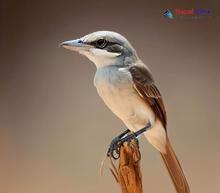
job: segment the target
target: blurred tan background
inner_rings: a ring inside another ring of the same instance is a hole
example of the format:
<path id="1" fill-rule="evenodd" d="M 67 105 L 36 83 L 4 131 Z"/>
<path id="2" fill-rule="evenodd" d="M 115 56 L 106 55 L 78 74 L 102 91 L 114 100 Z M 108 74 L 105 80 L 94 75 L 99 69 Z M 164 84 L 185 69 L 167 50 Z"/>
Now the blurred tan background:
<path id="1" fill-rule="evenodd" d="M 124 34 L 130 41 L 136 49 L 141 59 L 151 68 L 158 86 L 162 92 L 168 113 L 168 131 L 172 141 L 182 163 L 191 186 L 193 193 L 215 193 L 220 192 L 219 184 L 220 176 L 220 127 L 219 123 L 220 115 L 220 69 L 219 58 L 220 42 L 219 31 L 220 17 L 217 16 L 220 6 L 220 2 L 210 1 L 197 3 L 154 1 L 79 1 L 58 1 L 46 0 L 42 1 L 20 0 L 1 1 L 0 10 L 1 33 L 0 40 L 0 144 L 0 193 L 112 193 L 121 192 L 106 166 L 103 178 L 98 175 L 99 165 L 112 138 L 126 128 L 107 108 L 98 96 L 93 85 L 93 78 L 95 71 L 95 66 L 89 61 L 81 56 L 58 47 L 59 43 L 65 40 L 77 38 L 88 33 L 99 30 L 112 30 Z M 141 142 L 143 180 L 145 193 L 169 193 L 174 192 L 171 182 L 157 152 L 142 137 Z M 168 8 L 206 8 L 211 10 L 211 17 L 200 19 L 182 19 L 166 20 L 161 14 Z"/>

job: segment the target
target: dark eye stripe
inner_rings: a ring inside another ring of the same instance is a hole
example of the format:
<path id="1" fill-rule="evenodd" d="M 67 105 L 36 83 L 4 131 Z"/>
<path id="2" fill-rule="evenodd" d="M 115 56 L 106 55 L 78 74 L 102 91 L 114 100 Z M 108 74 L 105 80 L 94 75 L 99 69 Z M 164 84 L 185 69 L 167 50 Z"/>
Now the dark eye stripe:
<path id="1" fill-rule="evenodd" d="M 96 41 L 88 42 L 84 42 L 84 43 L 95 47 L 100 49 L 104 49 L 108 51 L 109 52 L 117 53 L 121 53 L 123 49 L 123 48 L 120 44 L 113 42 L 107 41 L 107 43 L 105 47 L 101 48 L 97 46 L 97 39 Z"/>
<path id="2" fill-rule="evenodd" d="M 103 49 L 108 45 L 108 41 L 104 39 L 100 39 L 96 41 L 96 47 L 102 49 Z"/>
<path id="3" fill-rule="evenodd" d="M 85 43 L 93 46 L 97 48 L 98 48 L 97 45 L 97 41 L 93 41 L 91 42 L 90 42 Z M 107 47 L 112 45 L 117 44 L 112 42 L 107 41 Z"/>
<path id="4" fill-rule="evenodd" d="M 121 53 L 123 49 L 123 47 L 118 44 L 114 44 L 110 46 L 105 47 L 107 48 L 105 49 L 109 52 L 117 53 Z"/>

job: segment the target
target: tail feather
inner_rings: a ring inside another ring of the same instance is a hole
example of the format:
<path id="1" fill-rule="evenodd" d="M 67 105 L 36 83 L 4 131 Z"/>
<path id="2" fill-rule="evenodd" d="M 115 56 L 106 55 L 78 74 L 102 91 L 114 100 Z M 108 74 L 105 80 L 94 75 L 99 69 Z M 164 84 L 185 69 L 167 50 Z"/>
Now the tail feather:
<path id="1" fill-rule="evenodd" d="M 177 193 L 190 193 L 190 189 L 185 176 L 182 169 L 177 157 L 170 143 L 168 138 L 167 137 L 166 152 L 165 154 L 161 153 L 161 156 L 165 164 L 170 176 L 175 187 Z"/>

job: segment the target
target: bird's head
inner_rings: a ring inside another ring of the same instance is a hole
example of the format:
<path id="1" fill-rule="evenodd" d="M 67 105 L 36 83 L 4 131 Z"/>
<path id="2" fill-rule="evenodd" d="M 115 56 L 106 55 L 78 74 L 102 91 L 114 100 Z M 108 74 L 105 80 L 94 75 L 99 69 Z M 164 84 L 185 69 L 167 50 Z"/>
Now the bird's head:
<path id="1" fill-rule="evenodd" d="M 61 42 L 61 46 L 67 49 L 71 50 L 76 51 L 85 56 L 95 64 L 97 68 L 102 66 L 113 65 L 126 65 L 126 64 L 135 62 L 138 58 L 136 52 L 132 46 L 125 37 L 115 32 L 107 31 L 98 31 L 84 36 L 78 39 L 66 41 L 62 43 Z"/>

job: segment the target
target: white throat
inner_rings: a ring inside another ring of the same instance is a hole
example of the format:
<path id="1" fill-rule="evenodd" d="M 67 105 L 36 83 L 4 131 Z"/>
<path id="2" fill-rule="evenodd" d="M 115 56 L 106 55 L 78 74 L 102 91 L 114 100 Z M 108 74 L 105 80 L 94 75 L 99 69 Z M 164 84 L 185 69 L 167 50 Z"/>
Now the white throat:
<path id="1" fill-rule="evenodd" d="M 83 51 L 79 54 L 82 54 L 86 56 L 89 60 L 93 62 L 96 66 L 98 68 L 114 64 L 116 62 L 117 58 L 120 54 L 118 53 L 108 52 L 108 51 L 95 48 L 90 48 L 89 50 L 85 52 Z"/>

